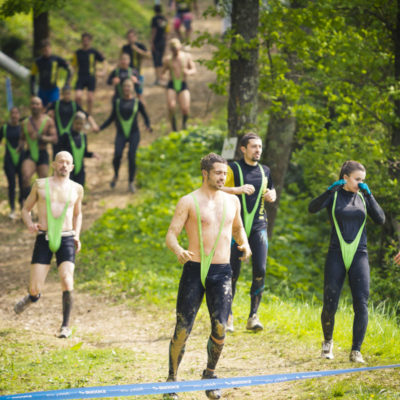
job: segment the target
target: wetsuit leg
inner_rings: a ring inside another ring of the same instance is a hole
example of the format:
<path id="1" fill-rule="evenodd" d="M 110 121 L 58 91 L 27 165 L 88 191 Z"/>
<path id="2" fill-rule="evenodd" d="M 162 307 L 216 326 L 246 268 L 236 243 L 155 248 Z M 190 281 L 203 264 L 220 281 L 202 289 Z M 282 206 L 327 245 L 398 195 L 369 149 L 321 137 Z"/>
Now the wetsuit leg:
<path id="1" fill-rule="evenodd" d="M 133 132 L 129 140 L 129 151 L 128 155 L 129 169 L 129 182 L 133 182 L 134 180 L 136 169 L 136 154 L 140 139 L 140 134 L 138 130 L 137 132 Z"/>
<path id="2" fill-rule="evenodd" d="M 368 323 L 368 304 L 370 281 L 370 270 L 368 258 L 368 254 L 365 252 L 356 252 L 353 262 L 349 270 L 349 282 L 352 294 L 354 315 L 353 330 L 353 337 L 352 350 L 360 351 L 360 349 L 364 339 Z"/>
<path id="3" fill-rule="evenodd" d="M 118 177 L 119 170 L 123 152 L 127 140 L 125 137 L 122 133 L 117 133 L 115 140 L 115 145 L 113 161 L 114 173 L 115 177 Z"/>
<path id="4" fill-rule="evenodd" d="M 257 313 L 264 289 L 266 268 L 266 264 L 268 249 L 268 239 L 266 230 L 252 232 L 249 238 L 249 242 L 252 253 L 252 284 L 250 293 L 251 297 L 251 304 L 249 317 Z"/>
<path id="5" fill-rule="evenodd" d="M 208 358 L 207 365 L 207 369 L 214 371 L 224 345 L 225 333 L 225 328 L 231 308 L 232 302 L 232 270 L 229 264 L 224 265 L 211 265 L 206 281 L 206 299 L 211 321 L 211 333 L 207 345 Z"/>
<path id="6" fill-rule="evenodd" d="M 335 314 L 337 310 L 340 295 L 346 275 L 346 270 L 342 259 L 341 250 L 329 250 L 326 261 L 324 275 L 324 294 L 323 307 L 321 315 L 321 322 L 325 341 L 329 341 L 332 340 L 335 320 Z"/>
<path id="7" fill-rule="evenodd" d="M 241 268 L 241 260 L 238 258 L 241 257 L 241 253 L 238 249 L 238 246 L 236 242 L 234 242 L 231 248 L 231 252 L 230 263 L 232 270 L 232 301 L 234 297 L 236 292 L 236 285 L 240 274 Z"/>
<path id="8" fill-rule="evenodd" d="M 175 331 L 170 343 L 169 354 L 169 380 L 176 380 L 178 368 L 184 354 L 186 341 L 189 336 L 193 326 L 194 321 L 202 301 L 205 292 L 200 279 L 200 263 L 187 262 L 184 266 L 180 281 L 177 299 L 176 316 L 176 324 Z"/>
<path id="9" fill-rule="evenodd" d="M 8 184 L 8 192 L 9 204 L 12 212 L 13 211 L 15 210 L 15 204 L 16 182 L 16 178 L 17 170 L 8 154 L 6 154 L 4 162 L 4 170 L 7 178 Z"/>

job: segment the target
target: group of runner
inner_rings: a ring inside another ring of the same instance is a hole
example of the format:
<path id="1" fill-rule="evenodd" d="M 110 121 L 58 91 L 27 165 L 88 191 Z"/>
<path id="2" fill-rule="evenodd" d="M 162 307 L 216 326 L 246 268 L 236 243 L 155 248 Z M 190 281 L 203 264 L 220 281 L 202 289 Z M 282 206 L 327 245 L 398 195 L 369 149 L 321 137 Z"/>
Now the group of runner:
<path id="1" fill-rule="evenodd" d="M 80 250 L 84 172 L 83 157 L 96 157 L 87 148 L 87 138 L 82 131 L 87 118 L 94 131 L 104 129 L 114 121 L 117 127 L 113 162 L 114 174 L 110 187 L 116 186 L 123 149 L 129 142 L 129 190 L 134 191 L 135 155 L 140 138 L 137 120 L 138 112 L 143 116 L 146 126 L 151 132 L 151 126 L 142 98 L 143 80 L 140 71 L 140 61 L 148 52 L 137 40 L 135 31 L 128 31 L 128 44 L 122 52 L 119 64 L 110 74 L 109 81 L 115 88 L 110 116 L 99 128 L 87 110 L 94 100 L 90 95 L 86 112 L 81 109 L 82 89 L 95 88 L 95 79 L 78 74 L 76 100 L 71 100 L 71 90 L 68 86 L 62 89 L 62 100 L 54 100 L 56 90 L 50 86 L 39 86 L 41 97 L 33 96 L 31 102 L 31 116 L 21 123 L 18 108 L 12 108 L 9 123 L 2 128 L 2 134 L 6 140 L 7 176 L 15 175 L 22 176 L 21 187 L 22 218 L 29 231 L 37 234 L 32 259 L 28 294 L 15 304 L 14 310 L 18 314 L 39 300 L 53 254 L 55 254 L 62 286 L 63 321 L 57 337 L 66 338 L 72 334 L 69 324 L 73 300 L 73 279 L 76 252 Z M 184 266 L 178 289 L 175 331 L 170 342 L 168 382 L 177 380 L 178 369 L 199 308 L 205 294 L 211 322 L 211 330 L 207 345 L 207 364 L 202 374 L 202 379 L 216 379 L 215 370 L 224 345 L 226 332 L 234 331 L 232 306 L 242 261 L 252 257 L 252 283 L 250 291 L 250 309 L 246 325 L 247 330 L 257 332 L 264 328 L 257 314 L 264 290 L 268 246 L 266 204 L 275 202 L 276 196 L 269 167 L 261 164 L 262 142 L 260 137 L 251 132 L 242 137 L 239 148 L 244 156 L 241 160 L 229 163 L 219 155 L 212 153 L 201 159 L 202 184 L 200 188 L 180 199 L 166 236 L 166 244 Z M 332 224 L 331 240 L 325 266 L 324 295 L 321 318 L 324 340 L 322 344 L 321 358 L 333 359 L 333 335 L 335 316 L 344 279 L 348 275 L 352 294 L 354 311 L 353 342 L 349 358 L 353 362 L 365 362 L 360 351 L 368 324 L 369 270 L 365 222 L 368 214 L 377 224 L 384 224 L 385 215 L 365 181 L 366 171 L 363 165 L 355 161 L 346 161 L 343 165 L 338 180 L 308 206 L 312 214 L 326 207 Z M 186 77 L 196 72 L 191 56 L 182 51 L 179 39 L 171 39 L 172 55 L 155 75 L 159 83 L 164 71 L 169 70 L 171 79 L 167 86 L 167 95 L 172 126 L 176 130 L 175 103 L 177 98 L 183 110 L 188 98 Z M 48 64 L 39 59 L 35 64 L 38 71 L 45 70 L 49 79 L 53 79 L 58 66 L 68 69 L 68 65 L 49 53 L 49 43 L 43 43 Z M 83 34 L 81 51 L 88 51 L 87 71 L 94 71 L 94 62 L 103 60 L 101 54 L 90 47 L 91 37 Z M 53 143 L 53 176 L 48 178 L 49 156 L 46 149 L 48 143 Z M 187 249 L 179 245 L 178 236 L 184 228 L 189 240 Z M 221 399 L 220 389 L 206 390 L 209 399 Z M 38 208 L 38 222 L 33 221 L 31 211 L 36 204 Z M 83 53 L 77 50 L 74 63 L 80 65 Z M 30 190 L 30 180 L 36 171 L 39 177 Z M 177 399 L 177 393 L 168 393 L 164 398 Z M 46 102 L 50 102 L 47 115 L 42 111 Z M 10 203 L 15 200 L 15 188 L 10 193 Z M 186 125 L 187 115 L 184 111 L 182 124 Z M 19 146 L 26 147 L 25 153 L 18 152 Z"/>

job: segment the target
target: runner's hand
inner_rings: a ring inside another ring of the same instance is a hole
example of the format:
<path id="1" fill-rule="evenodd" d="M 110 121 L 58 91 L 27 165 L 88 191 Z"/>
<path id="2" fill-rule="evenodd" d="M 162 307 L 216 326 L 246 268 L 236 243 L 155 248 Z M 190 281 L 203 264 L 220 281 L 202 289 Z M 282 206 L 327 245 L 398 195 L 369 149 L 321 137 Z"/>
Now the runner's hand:
<path id="1" fill-rule="evenodd" d="M 346 182 L 346 180 L 342 179 L 335 182 L 331 185 L 329 186 L 327 190 L 334 192 L 338 191 L 339 189 L 343 187 L 343 186 Z"/>
<path id="2" fill-rule="evenodd" d="M 176 254 L 177 257 L 179 262 L 182 264 L 186 263 L 186 262 L 191 260 L 194 255 L 194 253 L 190 251 L 186 250 L 185 250 L 181 248 Z"/>
<path id="3" fill-rule="evenodd" d="M 252 254 L 251 250 L 248 243 L 245 243 L 239 246 L 238 244 L 238 250 L 242 252 L 242 256 L 238 258 L 242 261 L 244 261 L 249 258 Z"/>
<path id="4" fill-rule="evenodd" d="M 241 186 L 242 193 L 246 194 L 247 195 L 252 195 L 255 191 L 255 187 L 253 185 L 249 184 L 244 184 L 246 185 Z"/>
<path id="5" fill-rule="evenodd" d="M 265 194 L 264 197 L 264 201 L 271 202 L 275 202 L 276 198 L 276 191 L 274 190 L 267 189 Z"/>
<path id="6" fill-rule="evenodd" d="M 394 258 L 395 264 L 396 262 L 399 266 L 400 264 L 400 251 Z"/>
<path id="7" fill-rule="evenodd" d="M 40 224 L 36 223 L 33 223 L 28 226 L 28 231 L 33 234 L 39 232 L 37 231 L 41 230 L 41 228 Z"/>
<path id="8" fill-rule="evenodd" d="M 364 183 L 359 183 L 358 186 L 363 193 L 366 194 L 371 195 L 371 192 L 367 184 L 363 182 Z"/>
<path id="9" fill-rule="evenodd" d="M 81 249 L 81 243 L 79 238 L 74 237 L 75 249 L 76 247 L 76 253 L 78 253 Z"/>

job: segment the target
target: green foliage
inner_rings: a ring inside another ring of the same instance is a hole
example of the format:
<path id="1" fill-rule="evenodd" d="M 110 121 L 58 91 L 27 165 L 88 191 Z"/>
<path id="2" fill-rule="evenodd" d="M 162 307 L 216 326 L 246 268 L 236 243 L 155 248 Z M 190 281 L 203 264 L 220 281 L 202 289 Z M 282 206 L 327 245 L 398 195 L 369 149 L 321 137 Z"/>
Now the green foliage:
<path id="1" fill-rule="evenodd" d="M 222 134 L 213 128 L 198 128 L 189 133 L 183 131 L 158 139 L 150 147 L 138 149 L 138 184 L 146 193 L 142 202 L 123 209 L 114 209 L 107 212 L 98 220 L 90 230 L 84 233 L 82 240 L 84 244 L 79 263 L 81 272 L 77 277 L 82 287 L 96 288 L 103 293 L 108 293 L 114 296 L 141 298 L 157 303 L 175 297 L 177 280 L 181 269 L 174 255 L 165 246 L 165 236 L 177 202 L 180 197 L 192 191 L 201 184 L 199 164 L 202 157 L 211 151 L 219 151 L 222 147 Z"/>
<path id="2" fill-rule="evenodd" d="M 53 9 L 62 7 L 65 4 L 66 0 L 5 0 L 0 7 L 0 16 L 9 17 L 14 15 L 18 13 L 29 13 L 33 9 L 35 10 L 35 14 L 39 15 L 40 14 L 49 11 Z"/>

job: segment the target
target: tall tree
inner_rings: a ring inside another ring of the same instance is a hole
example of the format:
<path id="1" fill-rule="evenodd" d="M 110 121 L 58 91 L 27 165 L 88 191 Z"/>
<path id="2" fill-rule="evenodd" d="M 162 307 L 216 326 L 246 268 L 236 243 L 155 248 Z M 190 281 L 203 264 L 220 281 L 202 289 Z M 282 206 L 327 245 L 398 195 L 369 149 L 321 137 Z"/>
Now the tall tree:
<path id="1" fill-rule="evenodd" d="M 248 0 L 245 5 L 242 0 L 232 0 L 232 38 L 231 47 L 232 55 L 230 61 L 230 75 L 228 109 L 228 123 L 229 135 L 233 137 L 243 135 L 244 131 L 255 127 L 257 118 L 258 92 L 259 79 L 258 76 L 258 57 L 259 47 L 258 42 L 259 0 Z"/>
<path id="2" fill-rule="evenodd" d="M 49 11 L 52 9 L 62 7 L 66 0 L 5 0 L 0 8 L 0 16 L 9 17 L 19 13 L 28 13 L 32 10 L 33 20 L 33 57 L 37 57 L 40 53 L 40 45 L 42 40 L 49 37 Z"/>

